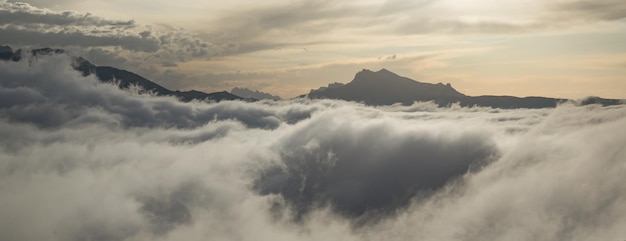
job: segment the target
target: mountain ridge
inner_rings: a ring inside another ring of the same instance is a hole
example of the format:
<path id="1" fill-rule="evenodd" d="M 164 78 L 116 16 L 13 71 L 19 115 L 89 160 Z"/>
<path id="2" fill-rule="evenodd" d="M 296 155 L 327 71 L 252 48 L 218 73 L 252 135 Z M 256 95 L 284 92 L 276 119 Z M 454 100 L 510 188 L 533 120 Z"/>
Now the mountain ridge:
<path id="1" fill-rule="evenodd" d="M 325 98 L 361 102 L 367 105 L 390 105 L 398 103 L 405 105 L 410 105 L 418 101 L 432 101 L 442 107 L 457 103 L 461 106 L 465 107 L 478 106 L 507 109 L 524 108 L 553 108 L 560 104 L 571 100 L 559 98 L 539 97 L 540 96 L 523 97 L 490 95 L 474 96 L 468 96 L 456 90 L 449 84 L 438 83 L 436 84 L 420 82 L 396 74 L 384 68 L 378 71 L 364 69 L 356 74 L 352 81 L 346 84 L 336 83 L 310 91 L 309 94 L 301 96 L 313 99 L 321 99 Z M 622 104 L 624 100 L 608 99 L 597 97 L 589 97 L 580 102 L 581 105 L 593 104 L 612 105 Z"/>
<path id="2" fill-rule="evenodd" d="M 231 90 L 231 93 L 244 98 L 249 98 L 259 100 L 267 99 L 274 100 L 280 100 L 283 99 L 279 96 L 270 94 L 271 93 L 262 92 L 257 90 L 253 90 L 241 87 L 236 87 Z"/>
<path id="3" fill-rule="evenodd" d="M 312 90 L 307 94 L 302 95 L 296 98 L 325 99 L 338 99 L 359 102 L 369 105 L 390 105 L 399 103 L 405 105 L 410 105 L 416 102 L 422 102 L 431 101 L 442 107 L 458 104 L 464 107 L 478 106 L 509 109 L 522 108 L 553 108 L 561 103 L 572 101 L 568 99 L 533 96 L 529 97 L 502 96 L 496 95 L 468 96 L 456 90 L 449 84 L 438 83 L 436 84 L 421 82 L 399 75 L 384 68 L 377 71 L 364 69 L 356 73 L 352 81 L 346 84 L 336 82 L 320 88 Z M 233 91 L 240 90 L 245 94 L 254 96 L 239 96 L 225 91 L 209 93 L 194 90 L 186 91 L 170 90 L 133 72 L 108 66 L 96 66 L 84 58 L 71 56 L 64 49 L 41 48 L 28 51 L 20 49 L 14 50 L 9 46 L 0 45 L 0 60 L 19 62 L 23 57 L 59 54 L 66 54 L 73 58 L 72 67 L 86 76 L 94 74 L 103 82 L 114 83 L 120 88 L 125 89 L 131 86 L 139 86 L 143 91 L 153 93 L 159 96 L 173 96 L 184 102 L 196 100 L 207 101 L 237 100 L 254 101 L 261 99 L 276 99 L 281 98 L 267 93 L 240 88 L 234 88 Z M 608 99 L 597 97 L 588 97 L 578 102 L 573 102 L 580 105 L 599 104 L 603 106 L 625 104 L 626 100 Z"/>
<path id="4" fill-rule="evenodd" d="M 187 91 L 171 90 L 166 88 L 154 82 L 135 73 L 129 71 L 108 66 L 98 66 L 81 57 L 69 56 L 73 58 L 73 68 L 86 76 L 93 74 L 97 76 L 100 81 L 107 83 L 116 83 L 120 89 L 127 89 L 133 85 L 141 87 L 143 91 L 152 93 L 158 96 L 173 96 L 182 101 L 187 102 L 195 100 L 206 101 L 241 100 L 248 100 L 225 91 L 209 93 L 194 90 Z M 19 62 L 22 58 L 31 56 L 34 57 L 56 54 L 67 54 L 66 50 L 60 49 L 44 48 L 34 49 L 30 50 L 27 54 L 26 51 L 21 49 L 14 50 L 9 46 L 4 46 L 0 45 L 0 60 Z"/>

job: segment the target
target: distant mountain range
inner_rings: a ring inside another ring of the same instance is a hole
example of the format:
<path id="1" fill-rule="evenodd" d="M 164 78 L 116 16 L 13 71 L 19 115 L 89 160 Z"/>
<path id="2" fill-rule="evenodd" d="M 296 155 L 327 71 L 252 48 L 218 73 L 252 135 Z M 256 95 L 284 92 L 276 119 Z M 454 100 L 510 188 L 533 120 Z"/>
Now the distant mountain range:
<path id="1" fill-rule="evenodd" d="M 448 84 L 435 84 L 419 82 L 396 74 L 383 68 L 376 72 L 365 69 L 356 74 L 353 80 L 347 84 L 333 83 L 315 90 L 311 90 L 308 94 L 300 96 L 300 98 L 323 99 L 336 99 L 359 102 L 369 105 L 389 105 L 398 103 L 409 105 L 417 101 L 432 101 L 441 106 L 448 106 L 454 103 L 458 103 L 462 106 L 479 106 L 510 109 L 515 108 L 550 108 L 571 100 L 565 99 L 541 97 L 487 96 L 468 96 L 461 93 Z M 254 91 L 244 88 L 234 88 L 231 93 L 225 91 L 212 93 L 207 93 L 193 90 L 189 91 L 173 91 L 134 73 L 127 71 L 105 66 L 97 66 L 80 57 L 74 57 L 73 68 L 86 76 L 94 74 L 103 82 L 115 83 L 121 88 L 128 88 L 135 85 L 158 96 L 173 96 L 182 101 L 200 100 L 205 101 L 239 100 L 250 101 L 265 99 L 279 100 L 281 97 L 258 91 Z M 17 62 L 23 58 L 66 53 L 61 49 L 44 48 L 25 51 L 19 49 L 14 51 L 11 47 L 0 45 L 0 60 Z M 597 97 L 590 97 L 583 100 L 578 104 L 585 105 L 591 104 L 612 105 L 625 104 L 626 100 L 608 99 Z"/>
<path id="2" fill-rule="evenodd" d="M 267 99 L 274 100 L 280 100 L 283 99 L 279 96 L 271 95 L 271 94 L 259 91 L 251 90 L 246 88 L 242 88 L 236 87 L 231 90 L 231 93 L 240 97 L 259 100 Z"/>
<path id="3" fill-rule="evenodd" d="M 226 91 L 211 93 L 207 93 L 193 90 L 189 91 L 173 91 L 134 73 L 128 71 L 106 66 L 97 66 L 80 57 L 75 57 L 73 66 L 75 70 L 79 71 L 86 76 L 94 74 L 103 82 L 116 83 L 119 87 L 124 89 L 134 85 L 141 87 L 145 91 L 150 92 L 159 96 L 172 96 L 176 97 L 180 100 L 186 102 L 194 100 L 211 101 L 236 100 L 246 100 L 246 99 L 232 94 Z M 10 46 L 0 46 L 0 60 L 19 62 L 23 57 L 35 57 L 45 55 L 60 54 L 64 54 L 65 50 L 46 48 L 36 49 L 26 52 L 20 49 L 14 51 Z"/>
<path id="4" fill-rule="evenodd" d="M 548 108 L 555 107 L 559 104 L 570 100 L 544 97 L 525 97 L 523 98 L 511 96 L 467 96 L 454 89 L 450 84 L 445 84 L 440 83 L 436 84 L 424 83 L 400 76 L 390 71 L 383 69 L 375 72 L 365 69 L 356 74 L 352 81 L 347 84 L 335 83 L 331 84 L 327 87 L 323 87 L 315 90 L 311 90 L 309 94 L 302 96 L 317 99 L 325 98 L 361 102 L 368 105 L 389 105 L 397 103 L 408 105 L 412 104 L 417 101 L 432 101 L 441 106 L 448 106 L 454 103 L 458 103 L 462 106 L 479 106 L 510 109 L 515 108 Z M 623 100 L 607 99 L 596 97 L 590 97 L 581 102 L 582 105 L 593 104 L 612 105 L 623 104 Z"/>

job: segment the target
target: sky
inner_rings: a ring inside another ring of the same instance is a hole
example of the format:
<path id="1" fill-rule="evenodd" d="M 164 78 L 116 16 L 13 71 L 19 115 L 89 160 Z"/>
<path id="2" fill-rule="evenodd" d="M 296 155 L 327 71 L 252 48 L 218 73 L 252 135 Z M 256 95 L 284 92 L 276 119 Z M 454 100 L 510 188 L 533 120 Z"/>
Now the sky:
<path id="1" fill-rule="evenodd" d="M 84 76 L 71 67 L 72 58 L 64 55 L 51 55 L 17 61 L 0 61 L 0 234 L 3 241 L 40 240 L 190 240 L 297 241 L 316 240 L 366 241 L 389 240 L 574 240 L 623 240 L 626 234 L 626 162 L 626 105 L 613 106 L 562 104 L 555 108 L 533 109 L 500 109 L 452 106 L 443 108 L 429 102 L 374 107 L 353 102 L 303 99 L 272 101 L 181 102 L 170 96 L 154 96 L 100 82 L 94 75 Z"/>
<path id="2" fill-rule="evenodd" d="M 0 43 L 17 48 L 57 47 L 67 49 L 99 65 L 113 66 L 137 73 L 171 89 L 213 92 L 243 87 L 291 98 L 334 82 L 348 83 L 360 69 L 387 69 L 418 81 L 433 83 L 449 83 L 460 92 L 469 95 L 503 95 L 578 98 L 595 96 L 626 99 L 626 2 L 619 0 L 473 0 L 301 1 L 271 0 L 262 2 L 238 0 L 225 1 L 165 0 L 146 1 L 130 0 L 94 1 L 62 0 L 58 1 L 36 0 L 11 1 L 0 0 Z"/>

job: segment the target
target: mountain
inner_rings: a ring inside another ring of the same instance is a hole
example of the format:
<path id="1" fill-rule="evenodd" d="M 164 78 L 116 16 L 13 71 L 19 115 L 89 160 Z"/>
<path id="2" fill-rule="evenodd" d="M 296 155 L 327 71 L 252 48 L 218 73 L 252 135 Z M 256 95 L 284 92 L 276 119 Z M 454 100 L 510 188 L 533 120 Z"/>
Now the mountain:
<path id="1" fill-rule="evenodd" d="M 220 101 L 227 100 L 243 100 L 243 98 L 227 92 L 226 91 L 209 93 L 194 90 L 186 91 L 172 91 L 134 73 L 128 71 L 106 66 L 96 66 L 81 58 L 78 58 L 75 69 L 82 72 L 84 75 L 95 74 L 102 82 L 117 82 L 117 85 L 121 88 L 128 88 L 133 85 L 139 86 L 143 89 L 161 96 L 174 96 L 181 100 L 186 102 L 194 100 Z"/>
<path id="2" fill-rule="evenodd" d="M 355 75 L 354 79 L 349 84 L 333 83 L 315 90 L 311 90 L 309 94 L 301 96 L 316 99 L 326 98 L 360 102 L 370 105 L 389 105 L 397 103 L 409 105 L 417 101 L 432 101 L 441 106 L 448 106 L 454 103 L 464 106 L 480 106 L 511 109 L 516 108 L 550 108 L 555 107 L 560 103 L 572 100 L 543 97 L 485 96 L 468 96 L 461 93 L 448 84 L 435 84 L 419 82 L 396 74 L 384 68 L 376 72 L 364 69 Z M 252 101 L 262 99 L 280 99 L 280 97 L 258 91 L 254 91 L 243 88 L 235 88 L 231 91 L 237 95 L 225 91 L 212 93 L 206 93 L 199 91 L 173 91 L 134 73 L 128 71 L 106 66 L 97 66 L 80 57 L 74 57 L 73 68 L 86 76 L 94 74 L 103 82 L 114 83 L 121 88 L 128 88 L 132 86 L 139 86 L 145 91 L 160 96 L 173 96 L 182 101 L 202 100 L 207 101 L 238 100 Z M 25 51 L 20 49 L 14 50 L 9 46 L 0 46 L 0 60 L 17 62 L 24 58 L 35 58 L 39 56 L 57 54 L 67 54 L 61 49 L 44 48 Z M 597 97 L 589 97 L 577 103 L 581 105 L 598 104 L 606 106 L 624 104 L 626 100 L 608 99 Z"/>
<path id="3" fill-rule="evenodd" d="M 429 101 L 434 100 L 448 102 L 464 97 L 464 96 L 449 85 L 440 84 L 421 83 L 405 77 L 400 76 L 385 69 L 375 72 L 365 69 L 358 73 L 350 83 L 343 85 L 337 83 L 329 85 L 328 87 L 312 91 L 308 95 L 309 98 L 327 98 L 361 102 L 370 105 L 388 105 L 396 103 L 411 104 L 417 101 Z"/>
<path id="4" fill-rule="evenodd" d="M 541 97 L 525 97 L 523 98 L 511 96 L 468 96 L 459 92 L 450 85 L 441 83 L 435 84 L 419 82 L 405 77 L 400 76 L 386 69 L 382 69 L 376 72 L 365 69 L 356 74 L 353 80 L 347 84 L 335 83 L 331 84 L 327 87 L 322 87 L 315 90 L 311 90 L 307 97 L 314 99 L 326 98 L 360 102 L 370 105 L 388 105 L 399 103 L 406 105 L 410 105 L 417 101 L 432 101 L 441 106 L 448 106 L 456 102 L 462 106 L 479 106 L 510 109 L 519 108 L 551 108 L 555 107 L 559 104 L 570 100 L 564 99 Z M 614 105 L 624 103 L 623 100 L 605 99 L 597 97 L 590 97 L 579 103 L 583 105 L 591 104 Z"/>
<path id="5" fill-rule="evenodd" d="M 173 91 L 166 88 L 137 74 L 128 71 L 106 66 L 97 66 L 80 57 L 74 57 L 73 68 L 86 76 L 94 74 L 103 82 L 111 83 L 115 83 L 121 88 L 126 89 L 133 85 L 141 87 L 144 91 L 153 93 L 159 96 L 172 96 L 176 97 L 180 100 L 186 102 L 194 100 L 211 101 L 236 100 L 245 100 L 242 98 L 225 91 L 212 93 L 207 93 L 193 90 L 189 91 Z M 27 53 L 20 49 L 13 51 L 11 47 L 7 46 L 0 46 L 0 60 L 19 62 L 24 57 L 34 57 L 55 54 L 64 54 L 65 50 L 48 48 L 34 49 Z"/>
<path id="6" fill-rule="evenodd" d="M 236 87 L 231 90 L 231 93 L 244 98 L 247 98 L 259 100 L 267 99 L 274 100 L 281 100 L 281 97 L 273 95 L 263 92 L 259 91 L 255 91 L 245 88 L 240 88 Z"/>

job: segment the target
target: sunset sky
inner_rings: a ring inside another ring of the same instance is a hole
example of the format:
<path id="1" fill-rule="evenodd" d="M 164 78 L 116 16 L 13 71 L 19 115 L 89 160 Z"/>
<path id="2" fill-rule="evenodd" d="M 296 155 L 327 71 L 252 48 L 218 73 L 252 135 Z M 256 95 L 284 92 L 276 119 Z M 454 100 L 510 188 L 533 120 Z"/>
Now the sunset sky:
<path id="1" fill-rule="evenodd" d="M 232 0 L 228 1 L 166 0 L 143 1 L 133 0 L 86 1 L 70 0 L 50 1 L 44 0 L 0 1 L 0 44 L 20 48 L 56 47 L 66 49 L 99 65 L 107 65 L 135 72 L 169 88 L 185 90 L 193 89 L 211 92 L 243 87 L 291 98 L 332 82 L 348 82 L 363 68 L 375 70 L 383 68 L 422 82 L 449 83 L 460 92 L 470 95 L 503 95 L 578 98 L 593 95 L 608 98 L 626 98 L 626 0 L 484 0 L 292 1 L 282 0 L 254 1 Z"/>

